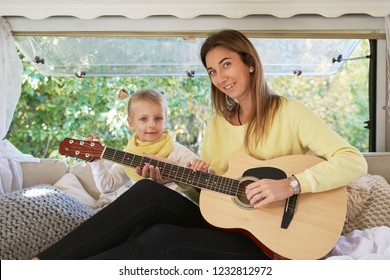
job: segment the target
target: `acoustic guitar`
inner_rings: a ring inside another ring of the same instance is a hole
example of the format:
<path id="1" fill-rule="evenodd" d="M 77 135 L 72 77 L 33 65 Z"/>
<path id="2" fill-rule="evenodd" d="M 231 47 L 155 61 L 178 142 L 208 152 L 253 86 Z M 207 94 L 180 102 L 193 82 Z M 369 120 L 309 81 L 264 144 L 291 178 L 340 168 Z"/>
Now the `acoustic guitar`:
<path id="1" fill-rule="evenodd" d="M 345 186 L 328 191 L 317 193 L 307 193 L 294 196 L 284 201 L 274 202 L 260 209 L 256 209 L 251 206 L 245 195 L 245 189 L 247 185 L 256 180 L 265 178 L 272 179 L 281 179 L 302 172 L 306 169 L 323 161 L 318 157 L 306 155 L 293 155 L 281 157 L 265 161 L 258 160 L 239 152 L 232 154 L 228 170 L 223 176 L 201 172 L 195 172 L 191 169 L 133 154 L 107 147 L 96 141 L 88 141 L 69 138 L 65 138 L 59 145 L 60 154 L 74 157 L 88 161 L 92 161 L 101 158 L 134 168 L 138 166 L 142 167 L 148 163 L 159 168 L 163 177 L 201 189 L 200 200 L 200 209 L 205 220 L 212 226 L 225 230 L 239 231 L 249 235 L 272 259 L 321 259 L 334 247 L 341 233 L 345 220 L 347 205 L 347 192 Z M 287 226 L 282 224 L 287 215 L 290 219 Z M 291 202 L 291 198 L 295 199 Z"/>

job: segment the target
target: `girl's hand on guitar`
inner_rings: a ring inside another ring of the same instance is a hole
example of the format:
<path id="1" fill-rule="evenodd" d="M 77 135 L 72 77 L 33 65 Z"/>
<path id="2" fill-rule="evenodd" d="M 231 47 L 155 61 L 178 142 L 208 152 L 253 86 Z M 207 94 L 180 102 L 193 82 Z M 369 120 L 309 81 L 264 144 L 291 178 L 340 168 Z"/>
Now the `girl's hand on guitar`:
<path id="1" fill-rule="evenodd" d="M 187 163 L 187 167 L 193 170 L 194 172 L 199 171 L 204 172 L 208 172 L 209 170 L 209 165 L 204 161 L 199 159 L 195 159 L 190 162 Z"/>
<path id="2" fill-rule="evenodd" d="M 270 203 L 286 199 L 291 196 L 292 196 L 294 192 L 290 186 L 288 177 L 285 179 L 278 180 L 270 179 L 261 179 L 250 184 L 246 188 L 246 195 L 251 205 L 255 208 L 259 208 L 265 206 Z"/>
<path id="3" fill-rule="evenodd" d="M 144 167 L 141 170 L 141 167 L 136 167 L 136 173 L 141 176 L 145 178 L 149 178 L 161 184 L 166 184 L 172 181 L 170 179 L 166 179 L 161 176 L 161 173 L 159 167 L 154 166 L 149 163 L 146 163 Z M 165 162 L 171 164 L 173 164 L 177 165 L 174 162 L 162 157 L 145 153 L 144 156 L 148 158 L 162 162 Z"/>

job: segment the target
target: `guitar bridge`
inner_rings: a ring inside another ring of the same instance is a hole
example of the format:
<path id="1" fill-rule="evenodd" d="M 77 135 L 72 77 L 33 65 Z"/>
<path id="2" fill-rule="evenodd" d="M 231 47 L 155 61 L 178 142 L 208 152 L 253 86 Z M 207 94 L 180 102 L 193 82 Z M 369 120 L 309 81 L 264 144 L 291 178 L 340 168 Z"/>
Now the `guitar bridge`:
<path id="1" fill-rule="evenodd" d="M 285 205 L 284 212 L 281 224 L 281 228 L 287 229 L 289 225 L 293 218 L 298 195 L 293 195 L 287 199 Z"/>

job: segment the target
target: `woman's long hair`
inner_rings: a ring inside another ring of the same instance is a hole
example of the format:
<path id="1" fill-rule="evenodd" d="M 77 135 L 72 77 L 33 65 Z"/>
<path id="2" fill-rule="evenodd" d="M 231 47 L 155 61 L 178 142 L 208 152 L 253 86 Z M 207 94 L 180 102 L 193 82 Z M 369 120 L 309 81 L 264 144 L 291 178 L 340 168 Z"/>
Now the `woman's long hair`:
<path id="1" fill-rule="evenodd" d="M 207 69 L 206 60 L 206 56 L 208 52 L 217 47 L 223 47 L 239 54 L 244 64 L 253 67 L 254 69 L 250 76 L 250 83 L 251 87 L 253 108 L 249 116 L 248 124 L 244 141 L 246 149 L 250 152 L 250 146 L 256 147 L 264 139 L 270 128 L 275 115 L 282 102 L 282 97 L 276 94 L 268 88 L 265 78 L 262 65 L 258 54 L 255 48 L 248 38 L 240 32 L 235 30 L 223 30 L 216 33 L 211 34 L 205 41 L 200 50 L 200 54 L 203 65 Z M 229 120 L 230 116 L 237 112 L 239 104 L 233 99 L 227 96 L 211 83 L 211 92 L 212 106 L 215 111 Z"/>

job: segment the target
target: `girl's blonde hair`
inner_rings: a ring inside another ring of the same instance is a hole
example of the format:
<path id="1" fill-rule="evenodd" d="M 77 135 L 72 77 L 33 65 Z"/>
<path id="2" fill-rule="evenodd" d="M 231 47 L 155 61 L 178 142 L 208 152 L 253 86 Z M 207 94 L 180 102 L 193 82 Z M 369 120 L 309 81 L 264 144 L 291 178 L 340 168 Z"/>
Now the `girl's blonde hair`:
<path id="1" fill-rule="evenodd" d="M 131 95 L 128 101 L 127 108 L 128 117 L 131 118 L 132 110 L 137 102 L 144 101 L 149 101 L 157 105 L 161 105 L 163 107 L 165 119 L 167 119 L 168 115 L 168 107 L 166 99 L 163 93 L 160 93 L 153 90 L 147 89 L 143 89 L 137 91 Z"/>
<path id="2" fill-rule="evenodd" d="M 233 30 L 224 30 L 211 34 L 205 41 L 200 50 L 200 54 L 203 65 L 207 69 L 206 56 L 208 52 L 217 47 L 222 47 L 237 53 L 244 64 L 255 69 L 250 76 L 250 82 L 252 93 L 253 108 L 250 114 L 244 140 L 247 151 L 250 151 L 250 144 L 255 145 L 261 142 L 269 131 L 274 117 L 282 102 L 282 97 L 271 91 L 266 83 L 262 65 L 256 49 L 247 37 L 239 31 Z M 229 120 L 231 116 L 237 112 L 239 104 L 233 99 L 227 96 L 211 83 L 211 91 L 212 105 L 214 110 Z"/>

